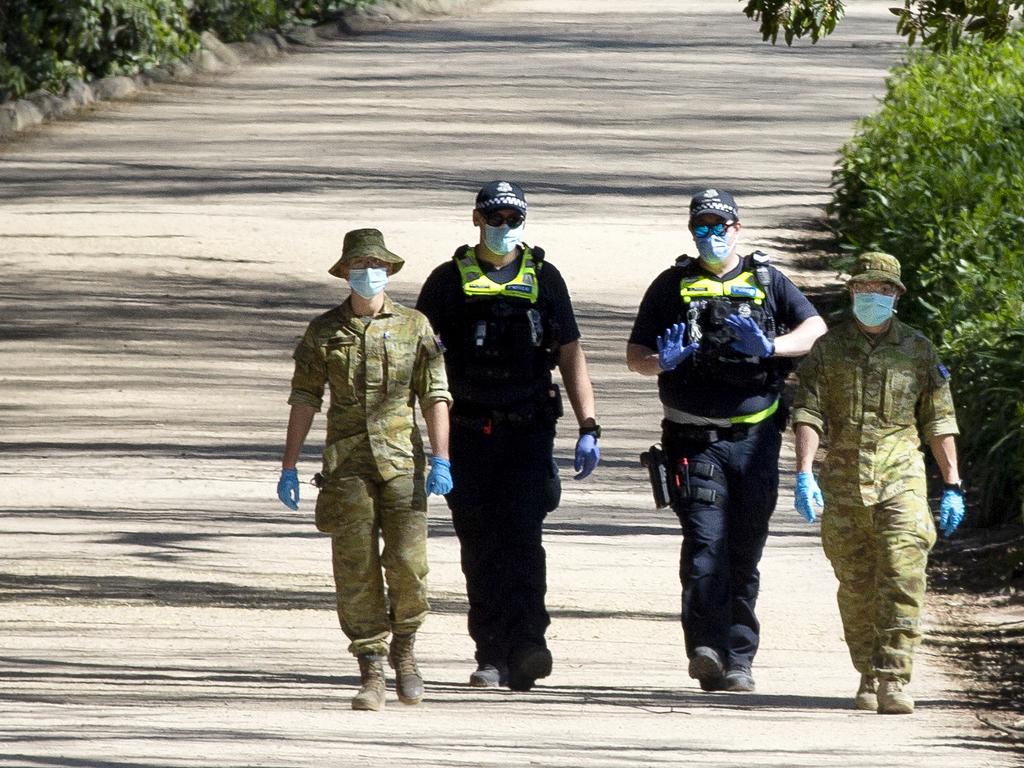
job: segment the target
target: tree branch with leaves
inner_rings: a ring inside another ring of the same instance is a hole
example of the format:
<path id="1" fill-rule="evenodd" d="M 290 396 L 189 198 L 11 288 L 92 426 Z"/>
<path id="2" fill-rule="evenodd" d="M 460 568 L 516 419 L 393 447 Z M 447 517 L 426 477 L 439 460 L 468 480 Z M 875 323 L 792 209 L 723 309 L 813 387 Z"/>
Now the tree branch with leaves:
<path id="1" fill-rule="evenodd" d="M 1013 28 L 1017 15 L 1024 7 L 1024 0 L 940 0 L 933 2 L 905 0 L 902 6 L 888 9 L 897 17 L 896 30 L 911 45 L 917 42 L 935 51 L 951 51 L 964 39 L 977 36 L 986 41 L 1002 40 Z M 787 45 L 791 45 L 794 39 L 809 37 L 813 43 L 832 33 L 845 14 L 845 4 L 839 0 L 741 0 L 746 3 L 744 13 L 758 23 L 763 40 L 775 43 L 781 33 Z"/>

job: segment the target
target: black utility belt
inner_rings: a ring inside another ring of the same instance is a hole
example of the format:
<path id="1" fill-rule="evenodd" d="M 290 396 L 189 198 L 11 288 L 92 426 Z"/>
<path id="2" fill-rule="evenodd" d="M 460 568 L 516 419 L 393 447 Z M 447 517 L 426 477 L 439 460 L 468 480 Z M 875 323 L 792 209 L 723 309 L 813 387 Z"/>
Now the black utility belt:
<path id="1" fill-rule="evenodd" d="M 457 411 L 453 411 L 450 416 L 451 424 L 461 428 L 491 434 L 495 429 L 508 428 L 513 429 L 541 425 L 553 427 L 557 421 L 557 417 L 550 408 L 534 406 L 525 409 L 510 411 L 494 410 L 490 411 L 466 413 Z"/>
<path id="2" fill-rule="evenodd" d="M 730 425 L 700 425 L 677 420 L 676 416 L 683 417 L 687 415 L 682 411 L 678 411 L 666 405 L 662 427 L 667 436 L 680 440 L 693 442 L 712 443 L 723 441 L 735 441 L 743 439 L 766 423 L 785 424 L 776 420 L 787 412 L 779 399 L 775 399 L 768 407 L 754 413 L 733 418 Z"/>
<path id="3" fill-rule="evenodd" d="M 713 443 L 723 441 L 736 441 L 744 439 L 750 434 L 765 425 L 770 419 L 753 424 L 736 424 L 725 427 L 721 426 L 712 426 L 676 423 L 667 418 L 662 421 L 662 428 L 666 435 L 676 440 L 692 442 Z"/>
<path id="4" fill-rule="evenodd" d="M 520 428 L 542 426 L 553 428 L 557 421 L 563 414 L 561 394 L 557 384 L 551 383 L 541 393 L 532 395 L 525 400 L 513 406 L 502 408 L 490 408 L 456 399 L 450 414 L 450 422 L 457 427 L 490 434 L 495 428 Z"/>

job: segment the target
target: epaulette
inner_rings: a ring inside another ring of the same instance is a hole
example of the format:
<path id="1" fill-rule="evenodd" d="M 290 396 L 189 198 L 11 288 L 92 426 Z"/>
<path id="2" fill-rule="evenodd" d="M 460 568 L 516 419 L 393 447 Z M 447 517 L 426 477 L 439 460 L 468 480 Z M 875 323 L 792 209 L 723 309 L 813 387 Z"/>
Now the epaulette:
<path id="1" fill-rule="evenodd" d="M 749 257 L 753 263 L 755 276 L 762 288 L 767 289 L 770 285 L 771 280 L 769 267 L 771 260 L 770 254 L 758 249 L 749 254 Z"/>
<path id="2" fill-rule="evenodd" d="M 678 256 L 675 262 L 674 266 L 681 267 L 687 267 L 694 263 L 695 259 L 685 254 Z"/>
<path id="3" fill-rule="evenodd" d="M 457 248 L 453 256 L 453 261 L 458 261 L 469 251 L 472 246 L 465 244 Z"/>

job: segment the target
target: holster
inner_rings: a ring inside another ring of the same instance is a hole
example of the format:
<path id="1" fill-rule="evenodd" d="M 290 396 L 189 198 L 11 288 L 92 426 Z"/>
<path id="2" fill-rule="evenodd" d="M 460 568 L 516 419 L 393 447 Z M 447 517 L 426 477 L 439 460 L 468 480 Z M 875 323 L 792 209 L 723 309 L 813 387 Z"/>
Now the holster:
<path id="1" fill-rule="evenodd" d="M 647 468 L 656 508 L 660 509 L 671 505 L 673 498 L 673 489 L 674 481 L 672 480 L 667 456 L 659 444 L 654 444 L 646 451 L 640 454 L 640 464 Z"/>
<path id="2" fill-rule="evenodd" d="M 659 509 L 670 506 L 677 507 L 691 500 L 723 507 L 724 499 L 720 493 L 714 489 L 691 483 L 691 475 L 724 487 L 726 481 L 725 476 L 719 468 L 708 462 L 695 462 L 691 465 L 688 461 L 682 458 L 674 464 L 659 443 L 654 445 L 640 455 L 640 462 L 648 470 L 649 478 L 656 507 Z"/>

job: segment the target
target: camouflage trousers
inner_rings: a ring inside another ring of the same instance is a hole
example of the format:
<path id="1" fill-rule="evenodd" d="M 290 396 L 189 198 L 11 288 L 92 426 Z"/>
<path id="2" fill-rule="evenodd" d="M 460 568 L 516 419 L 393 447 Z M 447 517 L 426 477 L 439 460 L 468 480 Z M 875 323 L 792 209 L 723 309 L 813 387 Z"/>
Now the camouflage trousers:
<path id="1" fill-rule="evenodd" d="M 415 632 L 425 620 L 430 608 L 427 598 L 427 520 L 422 461 L 417 461 L 417 470 L 384 482 L 371 458 L 354 456 L 328 478 L 318 497 L 316 508 L 317 528 L 331 535 L 337 612 L 342 630 L 350 641 L 349 650 L 353 655 L 388 653 L 388 633 L 405 634 Z"/>
<path id="2" fill-rule="evenodd" d="M 831 563 L 839 583 L 837 596 L 845 637 L 854 667 L 862 674 L 910 681 L 914 650 L 921 640 L 920 623 L 926 588 L 926 566 L 928 554 L 936 539 L 935 527 L 926 499 L 914 492 L 907 492 L 873 506 L 827 503 L 822 515 L 822 539 L 824 551 Z"/>

